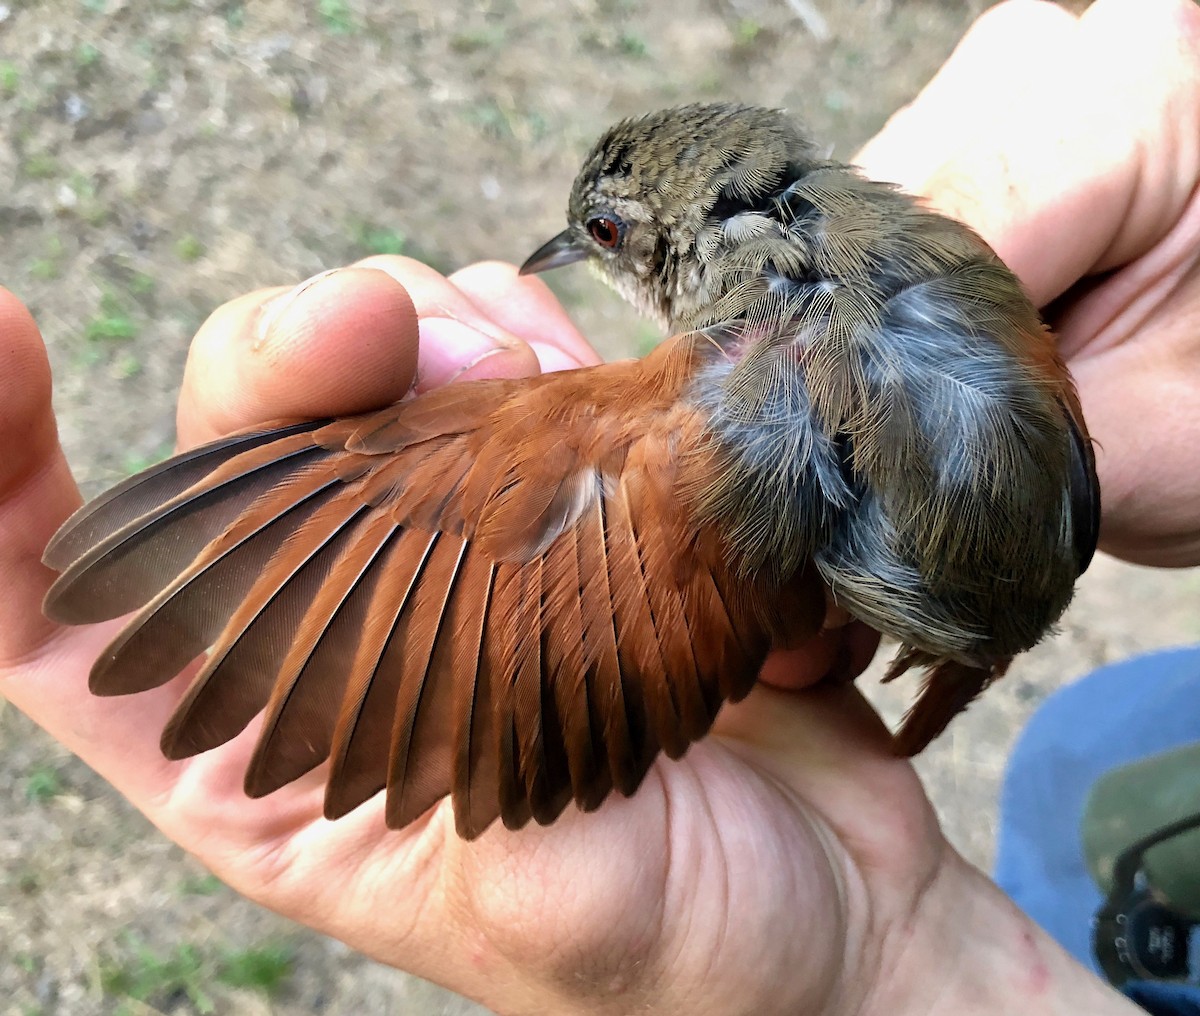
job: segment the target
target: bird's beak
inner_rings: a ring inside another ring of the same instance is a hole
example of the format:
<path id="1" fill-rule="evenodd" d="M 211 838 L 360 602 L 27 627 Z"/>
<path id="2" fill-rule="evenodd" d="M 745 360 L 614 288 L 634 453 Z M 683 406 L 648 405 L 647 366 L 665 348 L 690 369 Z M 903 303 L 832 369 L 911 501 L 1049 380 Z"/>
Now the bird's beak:
<path id="1" fill-rule="evenodd" d="M 587 251 L 580 246 L 570 230 L 565 230 L 543 245 L 526 260 L 519 270 L 519 275 L 530 275 L 577 262 L 587 257 Z"/>

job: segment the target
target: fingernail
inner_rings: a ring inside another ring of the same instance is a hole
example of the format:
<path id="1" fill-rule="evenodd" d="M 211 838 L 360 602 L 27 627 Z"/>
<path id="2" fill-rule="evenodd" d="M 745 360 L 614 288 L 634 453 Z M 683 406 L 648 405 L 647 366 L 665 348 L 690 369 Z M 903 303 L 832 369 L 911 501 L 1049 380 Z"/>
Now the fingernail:
<path id="1" fill-rule="evenodd" d="M 301 282 L 287 292 L 264 303 L 260 309 L 255 329 L 255 339 L 252 349 L 257 350 L 267 342 L 275 324 L 290 305 L 303 293 L 322 280 L 342 270 L 342 268 L 335 268 L 320 272 Z"/>
<path id="2" fill-rule="evenodd" d="M 558 347 L 545 343 L 534 341 L 529 343 L 536 356 L 543 373 L 580 368 L 582 364 Z"/>
<path id="3" fill-rule="evenodd" d="M 419 320 L 420 348 L 420 370 L 419 387 L 423 389 L 440 386 L 463 376 L 487 358 L 505 350 L 498 340 L 456 320 L 443 317 L 432 317 Z"/>

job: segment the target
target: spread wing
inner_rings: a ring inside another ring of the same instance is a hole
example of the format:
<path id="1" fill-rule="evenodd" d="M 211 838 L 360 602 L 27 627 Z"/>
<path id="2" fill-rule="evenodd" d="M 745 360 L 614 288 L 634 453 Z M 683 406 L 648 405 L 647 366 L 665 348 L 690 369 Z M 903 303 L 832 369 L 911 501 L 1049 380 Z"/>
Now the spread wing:
<path id="1" fill-rule="evenodd" d="M 137 611 L 92 669 L 91 688 L 98 694 L 126 694 L 158 686 L 207 651 L 207 657 L 163 733 L 162 750 L 173 759 L 200 753 L 233 738 L 261 711 L 266 715 L 245 782 L 249 795 L 265 795 L 329 760 L 325 814 L 339 817 L 386 787 L 388 825 L 402 827 L 452 793 L 458 830 L 472 838 L 499 816 L 510 827 L 553 820 L 569 801 L 594 809 L 612 789 L 632 794 L 660 749 L 674 758 L 707 731 L 722 701 L 746 694 L 779 628 L 816 630 L 824 610 L 819 585 L 803 577 L 773 597 L 770 618 L 751 608 L 745 580 L 726 566 L 718 533 L 689 526 L 677 497 L 681 454 L 704 440 L 699 420 L 679 397 L 695 353 L 682 339 L 643 360 L 526 380 L 465 383 L 353 419 L 295 424 L 233 436 L 164 462 L 84 507 L 65 525 L 46 552 L 46 562 L 64 571 L 47 596 L 46 611 L 55 620 L 84 624 Z"/>

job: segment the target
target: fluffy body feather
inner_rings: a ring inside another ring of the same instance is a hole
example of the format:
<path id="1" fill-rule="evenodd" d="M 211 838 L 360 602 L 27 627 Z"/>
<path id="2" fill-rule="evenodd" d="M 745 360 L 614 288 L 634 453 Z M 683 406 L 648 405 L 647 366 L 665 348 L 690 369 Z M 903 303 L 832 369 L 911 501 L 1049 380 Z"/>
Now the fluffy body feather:
<path id="1" fill-rule="evenodd" d="M 588 156 L 571 196 L 569 229 L 526 263 L 528 271 L 586 257 L 637 304 L 664 321 L 675 335 L 645 359 L 536 378 L 460 384 L 353 419 L 294 424 L 233 436 L 156 466 L 79 510 L 47 548 L 46 562 L 63 571 L 45 604 L 50 617 L 77 624 L 137 611 L 92 671 L 93 691 L 118 695 L 153 687 L 208 654 L 162 737 L 166 755 L 181 758 L 222 744 L 266 711 L 245 789 L 265 795 L 328 761 L 327 815 L 340 816 L 386 787 L 388 824 L 403 827 L 450 793 L 460 834 L 474 837 L 498 816 L 510 827 L 553 820 L 569 802 L 595 809 L 612 789 L 631 795 L 660 750 L 675 758 L 708 730 L 722 702 L 746 694 L 770 648 L 801 643 L 821 628 L 827 589 L 855 615 L 906 644 L 893 669 L 926 666 L 929 684 L 896 739 L 900 751 L 915 752 L 1059 617 L 1095 544 L 1099 494 L 1076 396 L 1048 335 L 1015 279 L 971 231 L 824 159 L 781 113 L 744 107 L 702 106 L 667 111 L 615 126 Z"/>

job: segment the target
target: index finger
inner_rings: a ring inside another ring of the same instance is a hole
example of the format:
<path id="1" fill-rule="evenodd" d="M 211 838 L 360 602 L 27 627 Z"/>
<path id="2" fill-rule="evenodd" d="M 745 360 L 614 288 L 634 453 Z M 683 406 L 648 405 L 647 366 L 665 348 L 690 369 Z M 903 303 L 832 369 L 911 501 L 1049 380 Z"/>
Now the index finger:
<path id="1" fill-rule="evenodd" d="M 471 265 L 454 273 L 449 280 L 502 327 L 523 337 L 534 350 L 543 371 L 566 369 L 597 364 L 602 359 L 575 326 L 558 300 L 543 280 L 535 276 L 519 275 L 514 265 L 489 260 Z"/>

